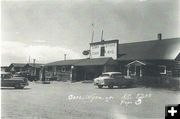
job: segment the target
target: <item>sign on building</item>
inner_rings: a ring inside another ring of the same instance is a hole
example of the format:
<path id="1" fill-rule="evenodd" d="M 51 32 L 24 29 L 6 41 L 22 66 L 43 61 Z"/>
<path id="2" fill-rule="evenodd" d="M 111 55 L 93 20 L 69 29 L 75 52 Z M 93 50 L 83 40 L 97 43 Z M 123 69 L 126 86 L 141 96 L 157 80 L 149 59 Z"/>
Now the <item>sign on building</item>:
<path id="1" fill-rule="evenodd" d="M 113 40 L 109 41 L 105 41 L 90 43 L 90 54 L 91 58 L 99 58 L 108 57 L 112 57 L 113 59 L 117 59 L 118 47 L 118 40 Z"/>

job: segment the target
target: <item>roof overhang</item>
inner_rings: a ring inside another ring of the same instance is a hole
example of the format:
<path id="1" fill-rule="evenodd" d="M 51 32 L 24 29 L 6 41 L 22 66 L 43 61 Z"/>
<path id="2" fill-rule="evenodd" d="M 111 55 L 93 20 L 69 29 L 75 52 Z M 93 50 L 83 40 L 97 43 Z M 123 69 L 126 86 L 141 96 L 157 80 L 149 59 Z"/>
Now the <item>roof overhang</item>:
<path id="1" fill-rule="evenodd" d="M 134 61 L 129 63 L 125 66 L 129 66 L 134 64 L 135 65 L 145 65 L 147 64 L 141 61 L 136 60 Z"/>
<path id="2" fill-rule="evenodd" d="M 74 66 L 101 66 L 111 64 L 112 66 L 115 62 L 112 58 L 108 57 L 109 58 L 99 58 L 87 59 L 81 62 L 75 64 Z"/>

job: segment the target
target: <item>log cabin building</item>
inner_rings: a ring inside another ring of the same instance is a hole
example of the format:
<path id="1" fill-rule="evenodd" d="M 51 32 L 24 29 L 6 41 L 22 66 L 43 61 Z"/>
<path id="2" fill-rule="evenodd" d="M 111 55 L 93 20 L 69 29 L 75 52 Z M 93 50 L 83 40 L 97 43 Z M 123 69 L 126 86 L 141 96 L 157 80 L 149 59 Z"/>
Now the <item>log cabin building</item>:
<path id="1" fill-rule="evenodd" d="M 82 61 L 78 63 L 74 64 L 73 68 L 72 72 L 73 76 L 72 75 L 72 80 L 78 81 L 87 80 L 92 80 L 97 77 L 101 75 L 104 72 L 117 71 L 117 69 L 118 63 L 110 57 L 106 57 L 104 58 L 94 58 L 90 59 L 90 58 L 85 59 Z"/>
<path id="2" fill-rule="evenodd" d="M 159 81 L 170 79 L 172 77 L 179 77 L 180 79 L 180 38 L 171 38 L 169 39 L 161 39 L 149 41 L 131 43 L 119 44 L 118 49 L 118 55 L 119 55 L 117 60 L 119 63 L 119 70 L 124 73 L 123 74 L 132 76 L 138 80 L 138 79 L 142 79 L 146 80 L 146 83 L 163 83 Z"/>
<path id="3" fill-rule="evenodd" d="M 13 75 L 16 74 L 24 76 L 31 80 L 30 78 L 37 80 L 39 80 L 40 75 L 41 67 L 43 64 L 35 63 L 11 63 L 8 68 L 8 71 L 12 73 Z"/>
<path id="4" fill-rule="evenodd" d="M 82 59 L 70 60 L 66 60 L 58 61 L 46 64 L 45 67 L 45 74 L 46 80 L 54 80 L 65 81 L 69 80 L 74 81 L 91 80 L 96 77 L 102 74 L 102 72 L 110 71 L 114 71 L 117 65 L 117 61 L 116 63 L 111 57 L 107 58 L 97 58 L 89 59 L 91 58 Z"/>
<path id="5" fill-rule="evenodd" d="M 161 34 L 159 34 L 157 40 L 138 42 L 119 44 L 119 40 L 115 40 L 105 41 L 103 40 L 99 42 L 90 43 L 90 57 L 85 59 L 70 60 L 66 60 L 49 63 L 45 65 L 46 69 L 46 74 L 48 78 L 53 78 L 59 80 L 70 80 L 75 81 L 88 80 L 92 80 L 99 75 L 104 72 L 111 71 L 119 71 L 126 75 L 132 76 L 136 80 L 141 82 L 145 82 L 149 84 L 152 83 L 157 83 L 161 84 L 163 79 L 165 81 L 175 77 L 176 78 L 180 79 L 180 38 L 161 39 Z M 142 80 L 145 79 L 145 81 Z"/>
<path id="6" fill-rule="evenodd" d="M 1 66 L 1 72 L 9 72 L 9 67 L 7 66 Z"/>
<path id="7" fill-rule="evenodd" d="M 66 60 L 58 61 L 46 64 L 45 67 L 46 71 L 45 76 L 47 80 L 66 80 L 77 81 L 88 80 L 92 80 L 96 77 L 102 74 L 102 72 L 113 71 L 117 71 L 118 64 L 116 60 L 113 59 L 117 59 L 117 52 L 118 40 L 112 40 L 110 41 L 103 41 L 94 43 L 90 43 L 91 52 L 90 53 L 90 58 L 81 59 L 73 60 Z"/>
<path id="8" fill-rule="evenodd" d="M 26 63 L 11 63 L 8 68 L 9 68 L 9 70 L 12 74 L 16 74 L 14 73 L 25 71 L 24 65 L 25 67 Z"/>
<path id="9" fill-rule="evenodd" d="M 25 71 L 24 71 L 28 76 L 27 75 L 28 79 L 33 80 L 39 80 L 41 75 L 41 68 L 43 65 L 44 64 L 36 63 L 28 63 L 25 65 L 24 66 Z"/>
<path id="10" fill-rule="evenodd" d="M 70 79 L 72 76 L 71 68 L 72 68 L 74 64 L 79 62 L 85 59 L 75 59 L 73 60 L 62 60 L 49 63 L 45 64 L 45 76 L 46 80 L 52 80 L 65 81 L 70 80 Z"/>

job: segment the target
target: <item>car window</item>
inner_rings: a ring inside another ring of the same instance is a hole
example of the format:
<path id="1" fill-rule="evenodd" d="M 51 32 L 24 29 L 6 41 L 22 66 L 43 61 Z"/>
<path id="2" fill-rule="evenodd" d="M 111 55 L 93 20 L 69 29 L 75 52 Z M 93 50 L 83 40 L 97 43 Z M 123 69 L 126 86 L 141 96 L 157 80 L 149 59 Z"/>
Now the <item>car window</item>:
<path id="1" fill-rule="evenodd" d="M 6 79 L 8 79 L 12 77 L 11 74 L 1 74 L 1 78 Z"/>
<path id="2" fill-rule="evenodd" d="M 101 77 L 109 77 L 109 74 L 103 74 L 101 75 L 99 76 Z"/>
<path id="3" fill-rule="evenodd" d="M 114 78 L 122 78 L 123 77 L 122 74 L 112 74 L 111 76 Z"/>

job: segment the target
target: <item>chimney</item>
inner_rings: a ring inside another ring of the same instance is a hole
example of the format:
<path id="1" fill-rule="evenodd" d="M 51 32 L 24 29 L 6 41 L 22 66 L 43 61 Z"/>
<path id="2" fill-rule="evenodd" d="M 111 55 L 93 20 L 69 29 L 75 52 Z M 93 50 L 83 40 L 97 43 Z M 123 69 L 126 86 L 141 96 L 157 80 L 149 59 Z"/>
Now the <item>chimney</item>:
<path id="1" fill-rule="evenodd" d="M 66 54 L 64 54 L 64 60 L 66 60 Z"/>
<path id="2" fill-rule="evenodd" d="M 162 40 L 162 34 L 160 33 L 158 33 L 157 38 L 158 36 L 158 40 Z"/>

